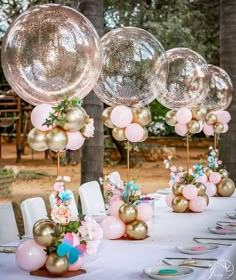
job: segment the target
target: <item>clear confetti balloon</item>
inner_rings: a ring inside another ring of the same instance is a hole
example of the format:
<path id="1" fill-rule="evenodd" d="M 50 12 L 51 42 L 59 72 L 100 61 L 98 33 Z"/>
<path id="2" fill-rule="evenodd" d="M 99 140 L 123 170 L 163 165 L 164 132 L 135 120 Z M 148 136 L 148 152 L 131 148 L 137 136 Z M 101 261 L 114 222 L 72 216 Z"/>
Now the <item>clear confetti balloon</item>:
<path id="1" fill-rule="evenodd" d="M 227 108 L 228 108 L 232 101 L 233 93 L 233 87 L 232 82 L 229 76 L 223 69 L 213 65 L 208 64 L 208 68 L 210 76 L 209 92 L 203 102 L 203 104 L 208 110 L 212 111 L 223 110 Z"/>
<path id="2" fill-rule="evenodd" d="M 100 77 L 94 88 L 95 93 L 102 101 L 110 106 L 124 105 L 130 107 L 143 107 L 153 101 L 156 97 L 157 92 L 165 88 L 165 84 L 168 70 L 167 66 L 160 69 L 159 64 L 160 60 L 165 60 L 165 52 L 160 42 L 150 33 L 142 29 L 134 27 L 126 27 L 113 30 L 108 33 L 102 38 L 103 64 Z"/>
<path id="3" fill-rule="evenodd" d="M 209 79 L 208 66 L 206 62 L 199 54 L 195 52 L 190 49 L 184 48 L 177 48 L 166 51 L 167 60 L 163 62 L 164 69 L 168 63 L 168 74 L 167 85 L 166 90 L 162 91 L 158 91 L 157 99 L 161 104 L 170 109 L 185 107 L 191 108 L 196 105 L 201 103 L 205 98 L 207 96 L 208 90 Z"/>
<path id="4" fill-rule="evenodd" d="M 101 43 L 95 29 L 88 19 L 75 10 L 61 5 L 48 4 L 33 7 L 20 15 L 10 26 L 4 38 L 2 49 L 2 67 L 7 80 L 15 92 L 23 99 L 29 103 L 36 105 L 44 103 L 51 104 L 55 104 L 59 102 L 66 96 L 70 98 L 75 97 L 82 99 L 91 91 L 99 76 L 101 70 L 102 62 Z"/>

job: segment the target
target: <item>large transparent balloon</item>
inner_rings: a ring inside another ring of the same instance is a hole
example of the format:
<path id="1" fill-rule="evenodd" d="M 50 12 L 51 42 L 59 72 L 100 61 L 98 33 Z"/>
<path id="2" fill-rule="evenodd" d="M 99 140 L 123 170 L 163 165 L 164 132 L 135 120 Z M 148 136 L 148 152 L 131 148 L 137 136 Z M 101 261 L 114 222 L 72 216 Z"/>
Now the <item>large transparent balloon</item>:
<path id="1" fill-rule="evenodd" d="M 205 60 L 197 53 L 190 49 L 184 48 L 177 48 L 166 51 L 167 59 L 163 64 L 164 69 L 168 63 L 168 72 L 167 87 L 165 91 L 158 91 L 157 100 L 166 107 L 170 109 L 185 107 L 189 107 L 190 108 L 196 105 L 201 103 L 205 98 L 208 92 L 209 79 L 208 66 Z"/>
<path id="2" fill-rule="evenodd" d="M 70 98 L 75 97 L 83 98 L 90 92 L 97 80 L 101 70 L 102 62 L 101 43 L 95 29 L 88 19 L 78 12 L 68 7 L 59 5 L 48 4 L 33 7 L 20 15 L 10 26 L 5 36 L 2 47 L 2 67 L 7 80 L 15 92 L 24 100 L 34 105 L 45 103 L 50 104 L 54 104 L 60 101 L 66 96 Z"/>
<path id="3" fill-rule="evenodd" d="M 229 76 L 223 69 L 213 65 L 208 65 L 209 72 L 210 76 L 209 91 L 206 97 L 203 102 L 203 104 L 208 110 L 212 111 L 223 110 L 227 108 L 231 103 L 233 95 L 233 86 L 231 80 Z"/>
<path id="4" fill-rule="evenodd" d="M 103 64 L 100 77 L 94 88 L 96 95 L 105 103 L 111 106 L 122 105 L 133 107 L 142 107 L 148 104 L 154 100 L 158 91 L 164 90 L 167 74 L 167 67 L 160 69 L 159 66 L 159 61 L 165 59 L 165 52 L 160 42 L 151 34 L 143 29 L 132 27 L 126 27 L 113 30 L 108 33 L 102 38 Z"/>

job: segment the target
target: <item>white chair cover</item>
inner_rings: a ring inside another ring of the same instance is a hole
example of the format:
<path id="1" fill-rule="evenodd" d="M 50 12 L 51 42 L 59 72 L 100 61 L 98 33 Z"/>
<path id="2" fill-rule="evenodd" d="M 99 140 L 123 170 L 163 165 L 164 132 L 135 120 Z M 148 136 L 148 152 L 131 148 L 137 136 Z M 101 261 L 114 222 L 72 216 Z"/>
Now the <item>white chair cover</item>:
<path id="1" fill-rule="evenodd" d="M 78 210 L 74 195 L 72 191 L 70 190 L 66 190 L 71 193 L 71 202 L 68 206 L 68 207 L 70 210 L 73 218 L 79 217 L 78 216 Z M 55 197 L 55 196 L 52 192 L 49 197 L 49 199 L 50 205 L 52 209 L 56 206 Z"/>
<path id="2" fill-rule="evenodd" d="M 92 216 L 106 215 L 106 213 L 104 201 L 100 187 L 98 182 L 96 181 L 91 181 L 81 185 L 79 188 L 79 194 L 81 202 L 82 210 L 83 215 Z"/>
<path id="3" fill-rule="evenodd" d="M 2 243 L 2 244 L 20 240 L 19 239 L 19 234 L 16 222 L 14 211 L 12 205 L 12 203 L 0 203 L 0 243 Z"/>
<path id="4" fill-rule="evenodd" d="M 35 198 L 31 198 L 24 200 L 21 204 L 21 209 L 23 218 L 25 235 L 28 236 L 32 236 L 32 231 L 34 223 L 40 219 L 48 219 L 48 216 L 44 200 L 40 197 L 33 197 Z"/>

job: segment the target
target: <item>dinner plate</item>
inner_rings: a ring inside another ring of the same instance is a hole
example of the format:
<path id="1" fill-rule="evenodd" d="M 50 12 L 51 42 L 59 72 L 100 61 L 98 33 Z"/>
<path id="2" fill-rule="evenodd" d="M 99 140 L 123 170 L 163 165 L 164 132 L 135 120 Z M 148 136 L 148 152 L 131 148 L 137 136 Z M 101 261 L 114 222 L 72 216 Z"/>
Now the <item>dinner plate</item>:
<path id="1" fill-rule="evenodd" d="M 236 219 L 236 212 L 229 212 L 231 213 L 226 213 L 227 216 L 232 219 Z"/>
<path id="2" fill-rule="evenodd" d="M 167 266 L 160 265 L 156 266 L 148 267 L 144 269 L 144 273 L 151 278 L 156 279 L 163 280 L 182 279 L 186 277 L 187 277 L 195 271 L 191 268 L 183 266 Z"/>
<path id="3" fill-rule="evenodd" d="M 230 222 L 224 221 L 220 221 L 216 223 L 218 225 L 223 227 L 227 227 L 228 229 L 228 227 L 233 229 L 236 230 L 236 222 Z"/>
<path id="4" fill-rule="evenodd" d="M 217 227 L 210 227 L 208 228 L 210 232 L 217 234 L 223 234 L 221 235 L 230 234 L 236 234 L 236 229 L 235 229 L 232 227 L 221 227 L 215 226 Z"/>
<path id="5" fill-rule="evenodd" d="M 158 194 L 166 195 L 171 193 L 172 190 L 169 188 L 165 188 L 167 189 L 162 189 L 157 191 Z"/>
<path id="6" fill-rule="evenodd" d="M 207 254 L 213 252 L 219 248 L 219 246 L 214 244 L 204 244 L 200 245 L 195 243 L 196 244 L 189 244 L 180 246 L 176 246 L 176 249 L 180 252 L 186 254 L 196 255 Z"/>

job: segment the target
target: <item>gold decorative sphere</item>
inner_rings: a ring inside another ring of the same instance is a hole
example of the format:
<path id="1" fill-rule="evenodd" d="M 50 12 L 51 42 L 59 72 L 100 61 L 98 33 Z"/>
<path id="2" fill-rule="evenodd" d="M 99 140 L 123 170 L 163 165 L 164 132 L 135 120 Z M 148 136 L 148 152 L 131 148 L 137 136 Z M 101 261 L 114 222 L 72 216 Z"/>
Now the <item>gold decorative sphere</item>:
<path id="1" fill-rule="evenodd" d="M 33 235 L 34 239 L 40 246 L 47 247 L 51 245 L 53 240 L 52 232 L 53 233 L 54 233 L 55 225 L 50 220 L 46 219 L 40 219 L 34 224 L 33 229 Z"/>
<path id="2" fill-rule="evenodd" d="M 66 256 L 61 256 L 63 257 L 58 256 L 55 252 L 49 254 L 46 260 L 45 266 L 46 266 L 47 271 L 53 275 L 61 275 L 67 271 L 69 267 L 68 261 Z"/>
<path id="3" fill-rule="evenodd" d="M 177 122 L 176 118 L 176 114 L 177 110 L 175 109 L 171 109 L 173 110 L 168 111 L 165 116 L 165 120 L 167 124 L 171 126 L 175 126 L 175 125 Z"/>
<path id="4" fill-rule="evenodd" d="M 115 127 L 112 122 L 110 118 L 111 111 L 113 110 L 113 107 L 109 107 L 105 108 L 102 114 L 102 118 L 104 125 L 108 127 L 109 128 L 113 128 Z"/>
<path id="5" fill-rule="evenodd" d="M 198 133 L 200 131 L 201 127 L 200 123 L 198 122 L 200 121 L 195 120 L 191 120 L 187 125 L 188 131 L 193 134 Z"/>
<path id="6" fill-rule="evenodd" d="M 71 131 L 71 132 L 75 131 L 79 131 L 85 124 L 86 123 L 87 115 L 86 111 L 82 107 L 78 106 L 77 107 L 73 107 L 66 112 L 65 117 L 66 122 L 63 126 L 63 130 L 64 129 L 67 131 Z"/>
<path id="7" fill-rule="evenodd" d="M 143 126 L 148 125 L 150 123 L 152 119 L 151 118 L 151 113 L 149 109 L 145 107 L 138 107 L 140 108 L 136 108 L 132 109 L 133 117 L 133 121 L 131 122 L 136 123 L 137 123 Z"/>
<path id="8" fill-rule="evenodd" d="M 222 133 L 224 129 L 224 125 L 221 123 L 217 123 L 214 125 L 214 129 L 215 133 Z"/>
<path id="9" fill-rule="evenodd" d="M 198 182 L 196 183 L 195 184 L 195 185 L 198 191 L 198 196 L 202 196 L 205 195 L 206 191 L 206 187 L 203 183 L 199 182 Z"/>
<path id="10" fill-rule="evenodd" d="M 223 180 L 223 178 L 228 178 L 229 175 L 227 170 L 225 169 L 221 169 L 218 171 L 221 175 Z"/>
<path id="11" fill-rule="evenodd" d="M 143 138 L 138 142 L 144 142 L 148 137 L 148 131 L 146 127 L 143 127 L 144 133 Z"/>
<path id="12" fill-rule="evenodd" d="M 174 211 L 174 212 L 181 213 L 186 212 L 189 208 L 189 204 L 188 200 L 181 196 L 176 196 L 172 201 L 172 207 Z"/>
<path id="13" fill-rule="evenodd" d="M 207 167 L 205 169 L 204 167 L 204 172 L 207 177 L 209 177 L 213 172 L 213 170 L 211 168 Z"/>
<path id="14" fill-rule="evenodd" d="M 206 119 L 205 120 L 207 124 L 212 125 L 216 123 L 217 122 L 217 118 L 215 114 L 210 112 L 210 114 L 209 112 L 206 116 Z"/>
<path id="15" fill-rule="evenodd" d="M 202 194 L 204 195 L 200 195 L 206 200 L 207 206 L 209 203 L 209 198 L 207 194 Z"/>
<path id="16" fill-rule="evenodd" d="M 119 209 L 119 217 L 123 222 L 127 224 L 134 221 L 137 217 L 137 208 L 130 203 L 124 203 Z"/>
<path id="17" fill-rule="evenodd" d="M 185 186 L 184 184 L 180 183 L 175 183 L 172 187 L 172 192 L 173 192 L 175 196 L 182 195 L 183 189 Z"/>
<path id="18" fill-rule="evenodd" d="M 50 131 L 47 133 L 46 138 L 46 142 L 48 146 L 48 148 L 56 152 L 59 152 L 64 150 L 65 149 L 68 142 L 68 138 L 67 133 L 63 130 L 56 127 L 57 128 L 54 128 Z"/>
<path id="19" fill-rule="evenodd" d="M 192 118 L 199 121 L 203 121 L 205 119 L 207 112 L 206 108 L 201 106 L 195 106 L 197 107 L 193 107 L 192 110 Z"/>
<path id="20" fill-rule="evenodd" d="M 217 186 L 217 192 L 220 196 L 227 197 L 231 196 L 234 192 L 235 190 L 235 186 L 234 182 L 230 179 L 228 178 L 226 178 L 222 180 L 221 181 Z"/>
<path id="21" fill-rule="evenodd" d="M 126 225 L 126 234 L 128 238 L 133 239 L 139 240 L 143 239 L 147 236 L 148 228 L 147 224 L 144 221 L 136 220 Z"/>
<path id="22" fill-rule="evenodd" d="M 32 128 L 28 134 L 27 139 L 29 145 L 33 150 L 38 151 L 44 151 L 48 149 L 48 145 L 46 143 L 46 138 L 47 132 L 41 131 L 35 128 Z"/>
<path id="23" fill-rule="evenodd" d="M 112 132 L 112 136 L 118 141 L 122 141 L 127 140 L 125 134 L 125 130 L 124 128 L 120 128 L 116 127 L 114 128 L 113 128 Z"/>

